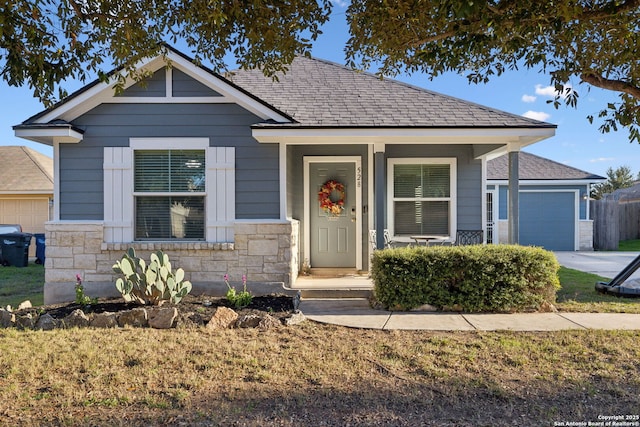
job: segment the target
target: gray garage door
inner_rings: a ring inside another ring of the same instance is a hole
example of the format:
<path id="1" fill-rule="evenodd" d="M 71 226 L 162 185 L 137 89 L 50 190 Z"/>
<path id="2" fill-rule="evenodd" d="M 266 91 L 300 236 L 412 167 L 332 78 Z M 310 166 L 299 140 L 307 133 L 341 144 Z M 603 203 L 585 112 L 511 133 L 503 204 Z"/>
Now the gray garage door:
<path id="1" fill-rule="evenodd" d="M 575 206 L 575 193 L 557 192 L 520 192 L 520 244 L 541 246 L 549 250 L 575 250 L 575 223 L 576 219 Z"/>

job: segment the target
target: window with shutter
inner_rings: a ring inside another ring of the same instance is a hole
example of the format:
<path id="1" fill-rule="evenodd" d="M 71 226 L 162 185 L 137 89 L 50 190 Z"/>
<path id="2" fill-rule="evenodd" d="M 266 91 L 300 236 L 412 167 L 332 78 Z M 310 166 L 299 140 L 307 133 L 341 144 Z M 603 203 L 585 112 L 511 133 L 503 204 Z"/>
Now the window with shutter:
<path id="1" fill-rule="evenodd" d="M 158 241 L 168 240 L 180 241 L 234 242 L 233 228 L 235 219 L 235 147 L 209 147 L 209 138 L 131 138 L 129 147 L 104 147 L 104 206 L 105 242 Z"/>

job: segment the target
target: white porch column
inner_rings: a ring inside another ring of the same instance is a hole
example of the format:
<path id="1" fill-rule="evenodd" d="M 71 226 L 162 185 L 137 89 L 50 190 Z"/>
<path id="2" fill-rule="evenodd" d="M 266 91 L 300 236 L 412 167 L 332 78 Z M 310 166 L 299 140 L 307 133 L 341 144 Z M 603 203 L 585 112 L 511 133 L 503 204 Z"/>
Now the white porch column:
<path id="1" fill-rule="evenodd" d="M 374 192 L 375 212 L 374 219 L 376 234 L 376 249 L 384 249 L 385 245 L 384 240 L 384 235 L 385 221 L 384 217 L 385 199 L 384 197 L 385 191 L 385 143 L 374 143 Z"/>
<path id="2" fill-rule="evenodd" d="M 519 244 L 519 156 L 519 148 L 514 144 L 510 144 L 508 148 L 508 156 L 509 161 L 508 168 L 509 173 L 508 188 L 508 244 Z"/>

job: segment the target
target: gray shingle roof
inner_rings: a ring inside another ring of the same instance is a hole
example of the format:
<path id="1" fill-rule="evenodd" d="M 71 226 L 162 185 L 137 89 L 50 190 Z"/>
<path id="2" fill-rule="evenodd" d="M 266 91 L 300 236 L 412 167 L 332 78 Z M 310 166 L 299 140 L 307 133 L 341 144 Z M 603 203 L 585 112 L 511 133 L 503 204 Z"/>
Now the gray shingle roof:
<path id="1" fill-rule="evenodd" d="M 238 70 L 226 76 L 232 82 L 295 119 L 299 126 L 320 127 L 476 127 L 502 128 L 509 127 L 525 128 L 550 127 L 556 126 L 437 93 L 390 79 L 383 79 L 368 73 L 358 72 L 340 65 L 323 60 L 303 57 L 297 57 L 285 74 L 279 74 L 277 81 L 264 76 L 260 70 Z"/>
<path id="2" fill-rule="evenodd" d="M 53 193 L 53 159 L 30 148 L 22 146 L 0 146 L 0 192 L 32 192 Z"/>
<path id="3" fill-rule="evenodd" d="M 577 169 L 527 152 L 519 152 L 519 180 L 604 180 L 604 177 Z M 487 162 L 487 179 L 492 180 L 508 180 L 508 155 L 504 155 Z"/>

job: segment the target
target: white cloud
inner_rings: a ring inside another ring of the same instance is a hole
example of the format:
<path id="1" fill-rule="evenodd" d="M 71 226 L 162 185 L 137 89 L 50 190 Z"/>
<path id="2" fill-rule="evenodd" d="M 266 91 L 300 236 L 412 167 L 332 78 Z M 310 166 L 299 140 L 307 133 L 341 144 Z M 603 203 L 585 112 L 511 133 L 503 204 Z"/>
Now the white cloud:
<path id="1" fill-rule="evenodd" d="M 563 98 L 566 98 L 568 93 L 564 92 L 560 93 L 556 91 L 555 87 L 551 86 L 542 86 L 541 84 L 537 84 L 535 87 L 535 93 L 538 95 L 545 96 L 550 98 L 554 98 L 558 95 Z M 567 88 L 571 89 L 571 85 L 567 85 Z"/>
<path id="2" fill-rule="evenodd" d="M 614 161 L 615 159 L 616 158 L 612 158 L 600 157 L 601 158 L 590 159 L 589 162 L 591 163 L 610 162 Z"/>
<path id="3" fill-rule="evenodd" d="M 523 114 L 521 114 L 525 117 L 532 119 L 541 121 L 545 121 L 551 117 L 550 114 L 543 112 L 538 112 L 529 110 Z"/>
<path id="4" fill-rule="evenodd" d="M 523 102 L 528 103 L 534 103 L 537 98 L 536 96 L 524 94 L 521 99 Z"/>
<path id="5" fill-rule="evenodd" d="M 348 1 L 342 0 L 332 0 L 332 2 L 333 4 L 338 6 L 342 8 L 344 8 L 348 7 L 349 3 Z"/>

